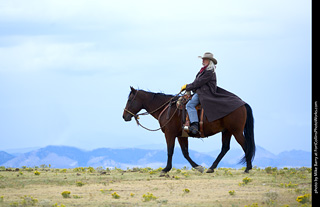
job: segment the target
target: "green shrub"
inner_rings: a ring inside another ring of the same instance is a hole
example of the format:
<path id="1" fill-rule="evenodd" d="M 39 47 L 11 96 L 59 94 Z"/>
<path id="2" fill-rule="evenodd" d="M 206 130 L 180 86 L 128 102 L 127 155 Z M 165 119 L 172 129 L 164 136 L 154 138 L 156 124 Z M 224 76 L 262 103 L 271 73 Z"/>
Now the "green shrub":
<path id="1" fill-rule="evenodd" d="M 189 173 L 185 172 L 180 173 L 186 177 L 189 177 L 190 176 Z"/>
<path id="2" fill-rule="evenodd" d="M 147 194 L 143 194 L 142 199 L 143 197 L 142 201 L 144 202 L 148 202 L 154 200 L 158 199 L 157 198 L 157 197 L 153 195 L 153 194 L 148 192 Z"/>
<path id="3" fill-rule="evenodd" d="M 149 174 L 154 174 L 162 171 L 163 169 L 164 168 L 160 167 L 156 169 L 152 170 L 152 168 L 148 168 L 150 167 L 146 168 L 142 168 L 138 170 L 141 172 L 149 172 Z"/>
<path id="4" fill-rule="evenodd" d="M 28 196 L 24 195 L 26 196 L 20 198 L 23 199 L 19 202 L 14 202 L 10 203 L 10 206 L 14 207 L 27 206 L 36 206 L 38 202 L 38 199 L 31 197 L 33 196 Z"/>
<path id="5" fill-rule="evenodd" d="M 26 168 L 25 170 L 29 172 L 32 172 L 34 170 L 31 168 Z"/>
<path id="6" fill-rule="evenodd" d="M 100 189 L 100 192 L 106 194 L 111 192 L 112 191 L 114 190 L 110 188 L 111 189 Z"/>
<path id="7" fill-rule="evenodd" d="M 62 173 L 66 173 L 67 171 L 67 169 L 61 169 L 60 172 Z"/>
<path id="8" fill-rule="evenodd" d="M 296 201 L 302 204 L 304 204 L 311 201 L 308 199 L 310 198 L 310 194 L 304 194 L 306 195 L 298 196 L 296 200 Z"/>
<path id="9" fill-rule="evenodd" d="M 251 205 L 245 205 L 245 207 L 259 207 L 258 203 L 254 203 Z"/>
<path id="10" fill-rule="evenodd" d="M 92 167 L 88 167 L 87 169 L 89 173 L 94 173 L 95 171 L 96 170 Z"/>
<path id="11" fill-rule="evenodd" d="M 34 198 L 31 196 L 25 196 L 23 197 L 22 198 L 21 205 L 24 206 L 34 206 L 38 203 L 38 199 Z"/>
<path id="12" fill-rule="evenodd" d="M 56 203 L 52 206 L 55 207 L 67 207 L 63 204 L 58 205 L 58 203 Z"/>
<path id="13" fill-rule="evenodd" d="M 76 184 L 78 187 L 81 187 L 86 184 L 81 181 L 77 181 Z"/>
<path id="14" fill-rule="evenodd" d="M 247 183 L 252 182 L 252 179 L 247 177 L 246 177 L 244 178 L 243 179 L 243 183 L 245 184 L 249 184 Z"/>
<path id="15" fill-rule="evenodd" d="M 295 188 L 299 185 L 297 184 L 292 184 L 291 181 L 290 182 L 286 184 L 287 183 L 280 183 L 279 187 L 280 185 L 280 187 L 291 188 Z"/>
<path id="16" fill-rule="evenodd" d="M 244 177 L 242 181 L 244 182 L 240 182 L 239 185 L 239 186 L 243 186 L 248 184 L 248 183 L 252 182 L 252 179 L 247 177 L 245 177 L 245 179 Z"/>
<path id="17" fill-rule="evenodd" d="M 191 191 L 187 188 L 186 188 L 182 191 L 185 193 L 189 193 Z"/>
<path id="18" fill-rule="evenodd" d="M 230 196 L 231 194 L 231 196 L 235 195 L 235 191 L 233 190 L 232 190 L 228 192 Z"/>
<path id="19" fill-rule="evenodd" d="M 228 169 L 224 169 L 224 175 L 231 176 L 233 176 L 232 172 Z"/>
<path id="20" fill-rule="evenodd" d="M 76 172 L 85 172 L 86 169 L 83 167 L 76 167 L 78 168 L 74 168 L 73 171 Z"/>
<path id="21" fill-rule="evenodd" d="M 74 200 L 75 199 L 79 199 L 83 197 L 77 195 L 73 195 Z"/>
<path id="22" fill-rule="evenodd" d="M 64 197 L 62 198 L 70 198 L 70 196 L 71 192 L 69 191 L 64 191 L 60 194 Z"/>
<path id="23" fill-rule="evenodd" d="M 277 172 L 277 167 L 271 168 L 273 167 L 266 167 L 265 169 L 266 173 L 271 174 L 274 172 Z"/>
<path id="24" fill-rule="evenodd" d="M 19 202 L 11 202 L 10 205 L 10 207 L 19 207 Z"/>
<path id="25" fill-rule="evenodd" d="M 115 199 L 119 199 L 120 197 L 120 195 L 115 192 L 110 195 Z"/>

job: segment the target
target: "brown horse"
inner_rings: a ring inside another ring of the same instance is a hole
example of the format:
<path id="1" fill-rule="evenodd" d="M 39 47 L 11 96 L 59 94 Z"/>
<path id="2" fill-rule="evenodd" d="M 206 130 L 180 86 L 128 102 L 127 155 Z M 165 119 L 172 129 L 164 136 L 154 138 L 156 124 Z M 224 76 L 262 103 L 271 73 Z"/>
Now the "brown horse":
<path id="1" fill-rule="evenodd" d="M 177 113 L 175 103 L 172 107 L 169 113 L 170 119 L 166 116 L 168 108 L 166 108 L 168 102 L 174 98 L 174 96 L 161 93 L 154 93 L 141 90 L 136 90 L 132 86 L 125 109 L 123 113 L 123 119 L 126 121 L 130 121 L 133 117 L 137 118 L 137 114 L 140 110 L 144 109 L 159 121 L 162 131 L 165 135 L 167 146 L 168 157 L 167 161 L 167 165 L 162 171 L 166 173 L 172 169 L 172 159 L 176 137 L 177 137 L 183 154 L 190 164 L 201 172 L 203 172 L 203 167 L 198 165 L 189 157 L 188 146 L 188 138 L 184 137 L 181 137 L 182 131 L 182 122 L 181 113 Z M 245 171 L 247 174 L 251 168 L 252 170 L 252 161 L 254 157 L 255 151 L 253 124 L 253 116 L 251 108 L 248 104 L 245 104 L 224 117 L 209 123 L 205 117 L 204 124 L 204 136 L 207 137 L 222 131 L 222 148 L 220 153 L 206 173 L 212 173 L 220 161 L 230 148 L 230 144 L 231 136 L 233 135 L 244 151 L 245 155 L 240 162 L 246 162 L 246 167 Z"/>

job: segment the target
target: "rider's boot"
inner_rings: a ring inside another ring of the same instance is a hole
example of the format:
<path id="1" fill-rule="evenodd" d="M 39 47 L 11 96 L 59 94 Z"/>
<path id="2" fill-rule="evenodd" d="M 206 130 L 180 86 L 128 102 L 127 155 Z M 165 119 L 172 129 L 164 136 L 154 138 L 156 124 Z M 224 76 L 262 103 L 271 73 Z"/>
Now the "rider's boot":
<path id="1" fill-rule="evenodd" d="M 195 135 L 196 134 L 198 133 L 199 129 L 199 122 L 195 122 L 191 123 L 191 124 L 189 128 L 190 132 Z"/>

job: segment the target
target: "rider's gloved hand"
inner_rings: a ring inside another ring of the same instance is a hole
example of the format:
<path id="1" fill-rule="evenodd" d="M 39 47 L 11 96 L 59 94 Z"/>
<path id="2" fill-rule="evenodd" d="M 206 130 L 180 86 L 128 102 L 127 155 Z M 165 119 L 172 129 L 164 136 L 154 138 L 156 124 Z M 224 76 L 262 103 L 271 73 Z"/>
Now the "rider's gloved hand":
<path id="1" fill-rule="evenodd" d="M 183 85 L 181 88 L 181 92 L 185 90 L 186 90 L 186 88 L 187 84 Z"/>

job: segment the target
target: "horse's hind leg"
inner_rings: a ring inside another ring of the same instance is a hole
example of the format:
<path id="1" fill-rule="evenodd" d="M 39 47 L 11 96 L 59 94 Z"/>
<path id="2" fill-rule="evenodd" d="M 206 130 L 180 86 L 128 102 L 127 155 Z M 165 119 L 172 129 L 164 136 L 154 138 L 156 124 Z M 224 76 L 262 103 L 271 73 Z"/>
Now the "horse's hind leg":
<path id="1" fill-rule="evenodd" d="M 207 171 L 207 173 L 213 173 L 215 168 L 216 168 L 219 163 L 226 153 L 229 151 L 230 147 L 231 133 L 228 131 L 226 130 L 222 132 L 222 146 L 220 154 L 218 156 L 212 165 Z"/>
<path id="2" fill-rule="evenodd" d="M 242 163 L 246 162 L 246 168 L 244 172 L 247 173 L 249 173 L 249 170 L 253 169 L 252 168 L 252 164 L 251 157 L 250 157 L 247 155 L 246 142 L 245 138 L 242 132 L 239 132 L 234 134 L 236 141 L 240 144 L 242 148 L 245 153 L 245 155 L 243 159 L 244 160 L 239 162 Z"/>
<path id="3" fill-rule="evenodd" d="M 188 161 L 191 165 L 192 167 L 196 169 L 202 173 L 204 170 L 205 169 L 201 166 L 197 164 L 190 158 L 188 150 L 188 138 L 186 137 L 178 137 L 178 139 L 182 152 L 184 156 Z"/>

